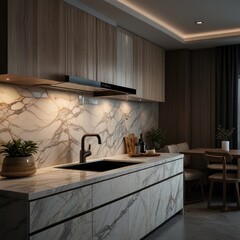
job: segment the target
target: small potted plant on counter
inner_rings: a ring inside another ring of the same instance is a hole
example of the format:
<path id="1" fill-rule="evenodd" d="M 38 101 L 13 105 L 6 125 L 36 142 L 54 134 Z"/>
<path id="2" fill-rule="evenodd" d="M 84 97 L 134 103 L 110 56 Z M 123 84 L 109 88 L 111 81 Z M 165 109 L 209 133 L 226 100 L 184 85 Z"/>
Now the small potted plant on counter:
<path id="1" fill-rule="evenodd" d="M 0 174 L 5 177 L 24 177 L 29 176 L 35 173 L 36 172 L 35 161 L 32 154 L 36 153 L 38 148 L 37 144 L 32 141 L 25 141 L 21 139 L 17 139 L 19 140 L 11 140 L 7 143 L 1 145 L 0 153 L 6 155 L 3 161 L 2 170 Z"/>
<path id="2" fill-rule="evenodd" d="M 229 151 L 229 141 L 235 129 L 236 128 L 227 129 L 223 128 L 220 124 L 217 128 L 216 138 L 221 141 L 221 146 L 223 151 L 224 150 Z"/>
<path id="3" fill-rule="evenodd" d="M 149 149 L 155 148 L 156 151 L 160 151 L 163 144 L 165 140 L 165 131 L 159 128 L 150 128 L 146 133 L 146 138 L 148 150 Z"/>

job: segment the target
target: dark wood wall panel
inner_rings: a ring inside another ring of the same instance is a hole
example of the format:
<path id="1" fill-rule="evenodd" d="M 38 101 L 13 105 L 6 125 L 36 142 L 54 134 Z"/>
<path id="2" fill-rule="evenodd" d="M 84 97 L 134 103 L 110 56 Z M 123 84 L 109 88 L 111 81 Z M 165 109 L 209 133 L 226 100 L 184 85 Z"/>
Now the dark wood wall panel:
<path id="1" fill-rule="evenodd" d="M 159 104 L 159 127 L 166 131 L 166 144 L 172 144 L 187 141 L 191 147 L 214 147 L 215 139 L 215 94 L 214 90 L 215 68 L 215 52 L 213 48 L 212 49 L 190 50 L 184 50 L 166 51 L 166 76 L 165 80 L 166 88 L 166 102 Z"/>
<path id="2" fill-rule="evenodd" d="M 7 0 L 3 0 L 1 1 L 0 2 L 0 34 L 1 38 L 0 43 L 0 74 L 7 73 L 7 16 L 8 18 L 7 12 L 8 8 L 7 7 Z"/>
<path id="3" fill-rule="evenodd" d="M 191 136 L 190 138 L 192 147 L 214 147 L 215 141 L 215 53 L 214 49 L 206 49 L 202 50 L 197 50 L 191 51 L 190 58 L 190 91 L 190 104 L 190 128 Z"/>
<path id="4" fill-rule="evenodd" d="M 166 144 L 176 143 L 184 141 L 189 140 L 189 97 L 188 93 L 189 83 L 189 50 L 180 50 L 176 51 L 166 51 L 165 67 L 166 65 L 165 74 L 165 103 L 159 103 L 159 127 L 166 131 Z"/>

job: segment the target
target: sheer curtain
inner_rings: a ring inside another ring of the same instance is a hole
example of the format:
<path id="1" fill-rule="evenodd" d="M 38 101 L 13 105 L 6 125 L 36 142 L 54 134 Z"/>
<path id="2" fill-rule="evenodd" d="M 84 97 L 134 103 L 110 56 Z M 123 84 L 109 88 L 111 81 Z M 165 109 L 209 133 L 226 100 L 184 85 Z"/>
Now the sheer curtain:
<path id="1" fill-rule="evenodd" d="M 232 45 L 230 46 L 216 47 L 216 127 L 220 125 L 228 129 L 235 128 L 235 130 L 231 140 L 230 141 L 230 148 L 239 148 L 240 138 L 239 140 L 240 134 L 239 135 L 240 127 L 239 120 L 240 118 L 240 111 L 239 107 L 240 105 L 239 88 L 240 62 L 240 45 Z"/>

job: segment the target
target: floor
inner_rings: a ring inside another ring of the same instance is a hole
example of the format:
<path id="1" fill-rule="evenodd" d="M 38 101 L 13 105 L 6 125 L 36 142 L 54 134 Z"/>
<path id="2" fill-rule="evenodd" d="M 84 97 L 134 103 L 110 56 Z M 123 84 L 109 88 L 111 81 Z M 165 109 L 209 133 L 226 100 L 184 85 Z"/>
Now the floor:
<path id="1" fill-rule="evenodd" d="M 199 203 L 185 205 L 184 215 L 177 215 L 168 221 L 149 235 L 143 239 L 146 240 L 240 240 L 240 211 L 234 211 L 222 212 L 218 210 L 209 210 L 206 208 L 207 204 L 206 202 L 201 202 Z"/>

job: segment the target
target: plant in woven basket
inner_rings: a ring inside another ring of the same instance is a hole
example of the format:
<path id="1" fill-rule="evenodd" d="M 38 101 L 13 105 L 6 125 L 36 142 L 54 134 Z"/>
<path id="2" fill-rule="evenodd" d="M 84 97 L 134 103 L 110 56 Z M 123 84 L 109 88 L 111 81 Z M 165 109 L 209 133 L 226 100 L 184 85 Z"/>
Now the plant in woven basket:
<path id="1" fill-rule="evenodd" d="M 235 129 L 236 128 L 227 129 L 223 128 L 220 124 L 217 128 L 216 138 L 221 141 L 229 141 Z"/>
<path id="2" fill-rule="evenodd" d="M 38 147 L 36 143 L 30 140 L 29 141 L 25 141 L 21 139 L 17 139 L 19 140 L 11 140 L 7 143 L 5 144 L 1 144 L 2 148 L 0 151 L 0 153 L 5 153 L 9 155 L 9 156 L 18 157 L 29 156 L 37 152 Z"/>

